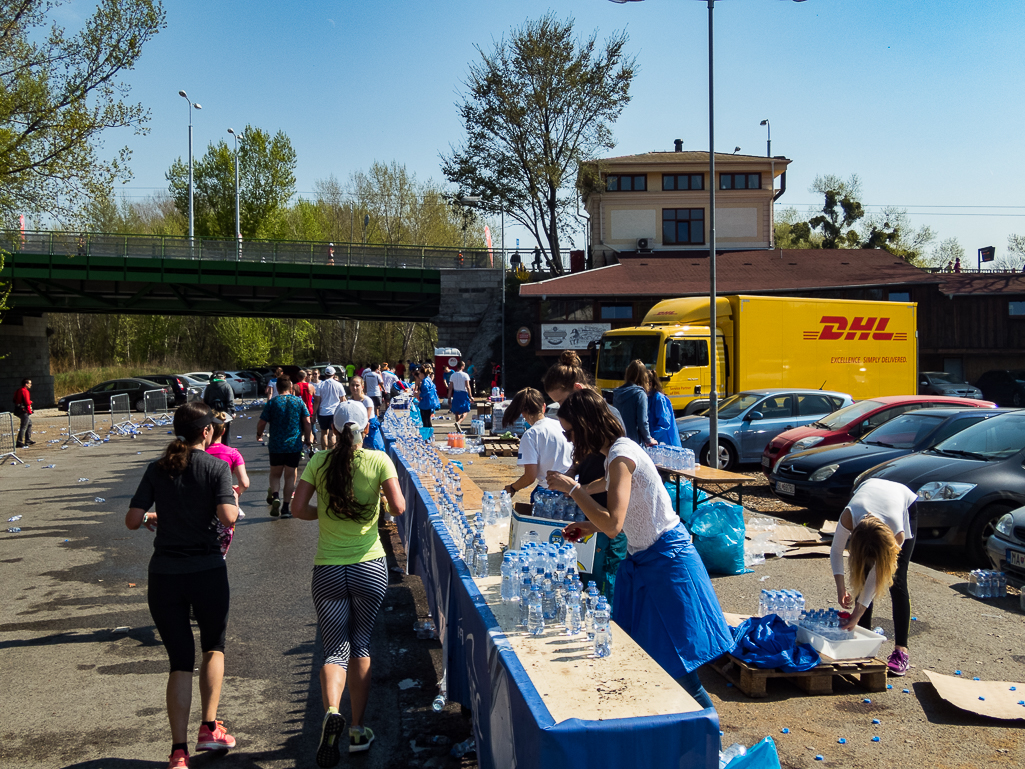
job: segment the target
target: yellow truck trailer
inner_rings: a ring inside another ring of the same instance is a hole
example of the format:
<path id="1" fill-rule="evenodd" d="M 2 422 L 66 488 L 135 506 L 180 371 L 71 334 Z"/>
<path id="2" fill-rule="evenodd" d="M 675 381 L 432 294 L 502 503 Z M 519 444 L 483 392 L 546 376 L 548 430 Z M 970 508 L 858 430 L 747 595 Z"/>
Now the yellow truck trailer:
<path id="1" fill-rule="evenodd" d="M 719 397 L 750 389 L 795 387 L 827 389 L 850 393 L 855 400 L 882 395 L 916 394 L 917 390 L 917 304 L 905 302 L 861 301 L 732 295 L 718 297 L 716 329 Z M 622 384 L 626 367 L 637 358 L 657 373 L 677 415 L 694 413 L 707 408 L 711 374 L 709 359 L 710 303 L 706 296 L 663 300 L 649 311 L 640 326 L 612 330 L 603 334 L 598 351 L 596 382 L 605 394 Z"/>

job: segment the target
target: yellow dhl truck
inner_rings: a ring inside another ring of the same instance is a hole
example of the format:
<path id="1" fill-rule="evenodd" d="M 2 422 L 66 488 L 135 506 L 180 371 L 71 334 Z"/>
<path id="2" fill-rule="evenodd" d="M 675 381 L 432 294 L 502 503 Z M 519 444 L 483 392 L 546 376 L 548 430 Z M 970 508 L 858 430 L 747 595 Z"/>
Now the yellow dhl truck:
<path id="1" fill-rule="evenodd" d="M 716 297 L 717 390 L 720 398 L 750 389 L 796 387 L 849 392 L 855 400 L 882 395 L 916 394 L 917 390 L 917 304 L 906 302 L 862 301 L 732 295 Z M 710 298 L 692 297 L 660 301 L 647 314 L 640 326 L 610 330 L 603 334 L 598 351 L 596 383 L 607 398 L 624 380 L 625 370 L 632 360 L 640 359 L 658 375 L 678 417 L 707 409 L 710 389 Z"/>

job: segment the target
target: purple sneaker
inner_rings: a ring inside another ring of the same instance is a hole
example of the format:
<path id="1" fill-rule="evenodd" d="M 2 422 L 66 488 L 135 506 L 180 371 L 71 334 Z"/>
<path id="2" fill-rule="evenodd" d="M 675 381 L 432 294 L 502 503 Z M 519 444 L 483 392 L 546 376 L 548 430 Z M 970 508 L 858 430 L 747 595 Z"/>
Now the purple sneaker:
<path id="1" fill-rule="evenodd" d="M 889 675 L 897 677 L 904 677 L 909 666 L 909 658 L 908 654 L 895 648 L 888 658 L 887 664 Z"/>

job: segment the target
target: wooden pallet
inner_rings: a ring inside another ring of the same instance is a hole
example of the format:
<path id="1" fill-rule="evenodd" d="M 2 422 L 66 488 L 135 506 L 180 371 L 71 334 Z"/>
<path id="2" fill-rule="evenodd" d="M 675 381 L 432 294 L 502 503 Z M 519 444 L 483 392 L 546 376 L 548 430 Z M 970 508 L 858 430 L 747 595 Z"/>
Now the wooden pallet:
<path id="1" fill-rule="evenodd" d="M 480 455 L 482 457 L 498 456 L 503 457 L 517 457 L 519 452 L 518 443 L 513 443 L 506 441 L 500 442 L 486 442 L 481 450 Z"/>
<path id="2" fill-rule="evenodd" d="M 874 658 L 867 658 L 837 661 L 821 654 L 821 664 L 806 672 L 787 672 L 776 669 L 763 669 L 753 667 L 728 653 L 709 664 L 750 698 L 767 697 L 767 680 L 774 678 L 785 678 L 808 694 L 832 694 L 835 677 L 842 677 L 870 692 L 886 691 L 887 667 L 884 661 Z"/>

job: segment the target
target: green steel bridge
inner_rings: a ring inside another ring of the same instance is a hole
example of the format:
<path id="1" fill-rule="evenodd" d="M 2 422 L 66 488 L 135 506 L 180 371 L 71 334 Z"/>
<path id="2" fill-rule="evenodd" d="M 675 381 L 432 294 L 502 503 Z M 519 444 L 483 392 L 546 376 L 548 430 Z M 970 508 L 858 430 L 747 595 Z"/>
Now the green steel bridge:
<path id="1" fill-rule="evenodd" d="M 501 265 L 501 256 L 487 251 L 429 247 L 335 244 L 321 242 L 212 240 L 195 238 L 38 231 L 0 234 L 0 248 L 7 252 L 0 280 L 12 284 L 9 304 L 14 312 L 33 314 L 45 312 L 72 312 L 296 318 L 428 321 L 438 315 L 441 304 L 442 270 L 492 269 Z"/>

